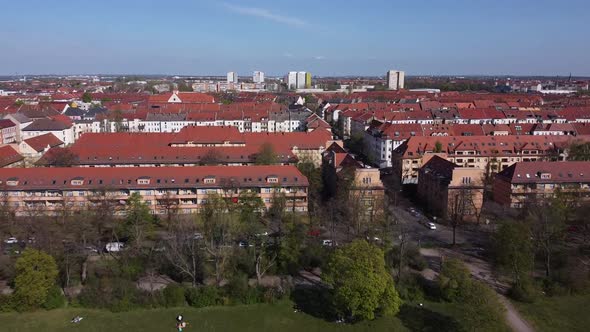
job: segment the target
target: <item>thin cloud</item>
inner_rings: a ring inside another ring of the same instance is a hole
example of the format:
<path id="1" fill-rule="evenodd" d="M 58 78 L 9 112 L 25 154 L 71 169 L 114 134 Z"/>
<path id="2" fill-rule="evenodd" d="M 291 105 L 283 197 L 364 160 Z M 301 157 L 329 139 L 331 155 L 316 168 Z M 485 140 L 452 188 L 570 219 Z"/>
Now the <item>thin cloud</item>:
<path id="1" fill-rule="evenodd" d="M 314 56 L 314 59 L 319 60 L 327 59 L 325 58 L 327 57 L 320 55 L 316 56 Z"/>
<path id="2" fill-rule="evenodd" d="M 261 18 L 283 24 L 300 27 L 307 26 L 308 22 L 298 18 L 280 15 L 273 12 L 267 9 L 252 7 L 247 7 L 239 6 L 227 3 L 223 3 L 224 7 L 231 11 L 244 15 L 246 15 Z"/>
<path id="3" fill-rule="evenodd" d="M 294 57 L 294 55 L 290 53 L 284 53 L 283 56 L 286 57 L 290 57 L 288 58 Z"/>

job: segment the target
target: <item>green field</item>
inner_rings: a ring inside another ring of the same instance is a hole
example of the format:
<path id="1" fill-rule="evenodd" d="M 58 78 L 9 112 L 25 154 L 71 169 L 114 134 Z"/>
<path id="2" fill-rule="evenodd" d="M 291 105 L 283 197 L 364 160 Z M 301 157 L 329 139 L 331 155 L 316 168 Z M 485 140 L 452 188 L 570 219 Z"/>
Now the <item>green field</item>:
<path id="1" fill-rule="evenodd" d="M 303 313 L 294 311 L 289 301 L 274 305 L 268 304 L 241 306 L 214 307 L 195 309 L 185 307 L 177 309 L 138 310 L 124 313 L 114 313 L 98 310 L 77 309 L 73 308 L 29 313 L 8 313 L 0 314 L 0 332 L 21 332 L 70 331 L 117 332 L 143 331 L 147 332 L 156 331 L 175 331 L 175 318 L 179 313 L 183 314 L 189 325 L 186 331 L 278 331 L 282 332 L 297 331 L 311 332 L 316 331 L 407 331 L 398 318 L 381 318 L 372 322 L 365 322 L 353 325 L 330 323 Z M 78 324 L 70 323 L 71 318 L 79 314 L 85 318 Z"/>
<path id="2" fill-rule="evenodd" d="M 518 309 L 534 326 L 539 331 L 590 331 L 590 325 L 590 294 L 583 296 L 571 296 L 555 297 L 543 299 L 531 304 L 526 304 L 517 302 L 513 302 Z"/>

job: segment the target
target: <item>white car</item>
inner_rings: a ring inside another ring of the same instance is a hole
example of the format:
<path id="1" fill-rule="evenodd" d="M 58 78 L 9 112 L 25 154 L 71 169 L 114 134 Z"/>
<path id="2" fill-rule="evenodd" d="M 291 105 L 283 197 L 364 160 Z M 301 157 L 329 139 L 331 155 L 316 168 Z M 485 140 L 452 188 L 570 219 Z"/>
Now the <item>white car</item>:
<path id="1" fill-rule="evenodd" d="M 333 246 L 333 241 L 329 239 L 326 239 L 322 241 L 322 245 L 325 246 Z"/>
<path id="2" fill-rule="evenodd" d="M 110 242 L 105 245 L 105 250 L 108 252 L 119 252 L 123 250 L 125 246 L 125 244 L 121 242 Z"/>
<path id="3" fill-rule="evenodd" d="M 15 237 L 9 237 L 8 239 L 4 240 L 4 243 L 7 244 L 17 244 L 18 242 L 17 238 Z"/>
<path id="4" fill-rule="evenodd" d="M 435 230 L 437 229 L 435 224 L 432 222 L 427 222 L 426 224 L 427 228 L 429 228 L 431 230 Z"/>

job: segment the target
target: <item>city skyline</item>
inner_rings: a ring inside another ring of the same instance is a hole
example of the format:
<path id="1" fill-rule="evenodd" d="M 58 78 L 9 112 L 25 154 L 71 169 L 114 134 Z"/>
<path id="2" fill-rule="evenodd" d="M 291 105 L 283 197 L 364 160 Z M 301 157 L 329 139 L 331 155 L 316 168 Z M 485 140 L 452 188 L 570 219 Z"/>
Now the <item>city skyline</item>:
<path id="1" fill-rule="evenodd" d="M 221 75 L 231 69 L 241 74 L 261 70 L 271 76 L 279 76 L 291 70 L 308 71 L 320 76 L 381 75 L 389 68 L 399 68 L 414 75 L 501 75 L 590 76 L 590 67 L 584 59 L 590 47 L 580 42 L 590 4 L 575 0 L 557 3 L 546 1 L 495 2 L 491 4 L 460 0 L 431 4 L 409 4 L 397 1 L 372 1 L 367 4 L 339 5 L 306 1 L 285 4 L 268 1 L 237 2 L 179 1 L 173 5 L 149 1 L 83 3 L 72 1 L 62 1 L 50 5 L 41 1 L 30 0 L 6 4 L 0 14 L 0 35 L 8 52 L 0 52 L 0 75 L 29 74 L 104 74 Z M 480 20 L 483 12 L 487 20 Z"/>

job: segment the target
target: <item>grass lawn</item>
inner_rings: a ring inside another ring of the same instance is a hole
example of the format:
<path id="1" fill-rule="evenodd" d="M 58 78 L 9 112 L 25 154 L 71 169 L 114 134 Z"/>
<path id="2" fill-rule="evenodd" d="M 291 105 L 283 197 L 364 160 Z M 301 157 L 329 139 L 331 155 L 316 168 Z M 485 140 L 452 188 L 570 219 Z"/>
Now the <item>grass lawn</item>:
<path id="1" fill-rule="evenodd" d="M 189 324 L 186 332 L 195 331 L 278 331 L 282 332 L 297 331 L 309 332 L 316 331 L 408 331 L 396 317 L 378 319 L 372 322 L 365 322 L 353 325 L 330 323 L 299 312 L 295 313 L 290 302 L 283 302 L 275 305 L 266 304 L 243 306 L 214 307 L 198 309 L 189 308 L 144 310 L 139 310 L 123 313 L 113 313 L 106 311 L 98 310 L 76 309 L 72 308 L 48 311 L 41 311 L 30 313 L 6 313 L 0 314 L 0 331 L 7 332 L 13 332 L 77 331 L 114 332 L 151 331 L 175 331 L 175 316 L 182 313 Z M 78 324 L 70 323 L 71 318 L 79 314 L 85 318 Z"/>
<path id="2" fill-rule="evenodd" d="M 590 295 L 583 296 L 569 296 L 546 298 L 532 304 L 513 302 L 518 309 L 534 326 L 539 331 L 590 331 Z"/>

